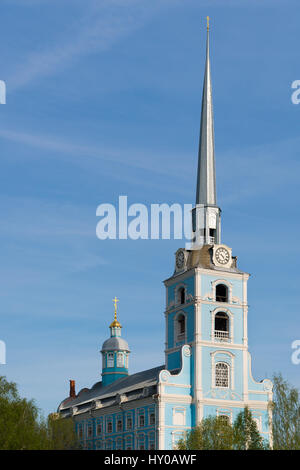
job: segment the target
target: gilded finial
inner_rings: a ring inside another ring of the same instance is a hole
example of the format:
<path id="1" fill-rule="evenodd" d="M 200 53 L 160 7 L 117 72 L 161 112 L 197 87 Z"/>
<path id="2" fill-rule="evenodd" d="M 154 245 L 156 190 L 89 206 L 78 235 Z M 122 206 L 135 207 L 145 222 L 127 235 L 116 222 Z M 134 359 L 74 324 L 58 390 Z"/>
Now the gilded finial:
<path id="1" fill-rule="evenodd" d="M 207 31 L 209 31 L 209 23 L 210 19 L 208 15 L 207 17 Z"/>
<path id="2" fill-rule="evenodd" d="M 110 327 L 117 327 L 121 328 L 121 324 L 118 322 L 117 317 L 117 302 L 119 302 L 119 298 L 118 300 L 116 296 L 115 297 L 113 300 L 114 306 L 114 320 L 111 324 Z"/>

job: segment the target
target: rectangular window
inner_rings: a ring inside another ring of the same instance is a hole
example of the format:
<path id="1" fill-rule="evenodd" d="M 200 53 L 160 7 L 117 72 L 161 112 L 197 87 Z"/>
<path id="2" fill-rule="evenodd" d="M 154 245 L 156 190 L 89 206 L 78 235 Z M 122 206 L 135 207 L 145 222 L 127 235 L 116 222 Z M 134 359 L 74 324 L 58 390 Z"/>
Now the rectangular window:
<path id="1" fill-rule="evenodd" d="M 127 416 L 126 425 L 127 430 L 131 430 L 132 428 L 132 418 L 131 416 Z"/>
<path id="2" fill-rule="evenodd" d="M 117 439 L 116 444 L 116 450 L 122 450 L 123 448 L 123 444 L 122 439 Z"/>
<path id="3" fill-rule="evenodd" d="M 107 424 L 107 433 L 112 433 L 113 429 L 112 428 L 112 421 L 109 421 Z"/>
<path id="4" fill-rule="evenodd" d="M 96 429 L 97 435 L 100 435 L 102 431 L 102 428 L 101 423 L 97 423 L 97 428 Z"/>
<path id="5" fill-rule="evenodd" d="M 145 417 L 142 413 L 142 415 L 139 415 L 139 426 L 141 427 L 145 426 Z"/>
<path id="6" fill-rule="evenodd" d="M 149 419 L 149 423 L 150 425 L 154 425 L 155 423 L 155 413 L 151 412 L 153 413 L 150 413 Z"/>
<path id="7" fill-rule="evenodd" d="M 93 431 L 92 426 L 93 425 L 89 424 L 87 430 L 87 435 L 88 437 L 92 437 L 93 432 L 91 431 Z"/>
<path id="8" fill-rule="evenodd" d="M 121 432 L 123 427 L 122 424 L 122 420 L 118 420 L 117 423 L 117 431 L 120 432 Z"/>
<path id="9" fill-rule="evenodd" d="M 108 353 L 107 358 L 107 367 L 110 368 L 114 367 L 114 354 L 112 353 Z"/>
<path id="10" fill-rule="evenodd" d="M 124 367 L 124 358 L 123 353 L 118 353 L 117 356 L 117 367 Z"/>

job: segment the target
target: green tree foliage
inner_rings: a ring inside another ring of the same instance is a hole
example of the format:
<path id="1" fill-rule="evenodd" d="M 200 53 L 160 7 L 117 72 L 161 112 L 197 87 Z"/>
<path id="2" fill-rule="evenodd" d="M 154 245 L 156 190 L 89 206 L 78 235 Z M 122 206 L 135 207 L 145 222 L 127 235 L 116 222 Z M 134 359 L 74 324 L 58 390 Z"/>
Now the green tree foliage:
<path id="1" fill-rule="evenodd" d="M 234 438 L 234 450 L 264 450 L 268 448 L 268 445 L 264 441 L 257 428 L 256 422 L 253 419 L 251 412 L 248 407 L 245 407 L 244 411 L 239 413 L 237 416 L 233 426 Z"/>
<path id="2" fill-rule="evenodd" d="M 76 440 L 73 423 L 68 420 L 64 420 L 60 419 L 56 416 L 50 415 L 47 422 L 41 417 L 40 413 L 33 400 L 29 400 L 20 397 L 15 383 L 7 381 L 5 377 L 0 376 L 0 450 L 35 450 L 58 449 L 73 449 L 79 447 Z"/>
<path id="3" fill-rule="evenodd" d="M 48 428 L 51 448 L 57 450 L 70 450 L 79 448 L 79 444 L 77 438 L 74 428 L 73 420 L 71 418 L 67 418 L 61 419 L 57 413 L 53 413 L 48 416 Z"/>
<path id="4" fill-rule="evenodd" d="M 247 407 L 238 414 L 233 426 L 223 417 L 210 417 L 203 419 L 199 425 L 187 433 L 177 444 L 177 449 L 181 450 L 262 450 L 268 448 L 259 433 L 255 422 L 250 411 Z"/>
<path id="5" fill-rule="evenodd" d="M 221 417 L 211 417 L 203 419 L 199 425 L 186 434 L 187 435 L 177 443 L 177 450 L 222 450 L 231 449 L 233 445 L 233 430 L 231 425 Z"/>
<path id="6" fill-rule="evenodd" d="M 273 393 L 272 416 L 273 448 L 277 450 L 300 450 L 300 400 L 299 391 L 291 386 L 288 382 L 284 380 L 281 374 L 277 374 L 273 376 L 273 382 L 274 386 Z"/>

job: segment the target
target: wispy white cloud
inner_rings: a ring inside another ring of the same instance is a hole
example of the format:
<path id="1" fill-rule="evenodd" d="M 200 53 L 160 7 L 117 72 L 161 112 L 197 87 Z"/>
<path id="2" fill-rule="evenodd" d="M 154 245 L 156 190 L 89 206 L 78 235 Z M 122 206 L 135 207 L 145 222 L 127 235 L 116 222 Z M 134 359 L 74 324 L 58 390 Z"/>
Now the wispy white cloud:
<path id="1" fill-rule="evenodd" d="M 67 26 L 68 30 L 62 39 L 53 38 L 56 43 L 53 47 L 41 50 L 39 46 L 36 51 L 31 52 L 20 65 L 17 65 L 11 76 L 6 79 L 9 84 L 9 93 L 26 86 L 40 78 L 55 74 L 60 70 L 66 67 L 83 55 L 88 54 L 97 53 L 108 50 L 117 41 L 133 32 L 142 26 L 147 19 L 164 3 L 160 0 L 155 0 L 150 4 L 142 0 L 125 0 L 121 2 L 117 0 L 102 0 L 95 2 L 89 2 L 85 7 L 82 18 L 74 24 Z"/>
<path id="2" fill-rule="evenodd" d="M 0 137 L 7 140 L 47 151 L 51 151 L 51 158 L 55 158 L 59 153 L 59 159 L 63 158 L 67 160 L 71 163 L 89 169 L 94 172 L 98 170 L 94 162 L 101 161 L 120 164 L 125 168 L 143 170 L 150 172 L 155 175 L 167 176 L 170 179 L 164 183 L 164 190 L 174 192 L 174 186 L 170 180 L 171 177 L 184 178 L 188 181 L 189 171 L 185 163 L 187 156 L 171 154 L 140 149 L 131 149 L 106 148 L 96 144 L 95 146 L 77 143 L 62 139 L 52 136 L 15 131 L 3 128 L 0 132 Z M 159 185 L 154 178 L 140 180 L 140 179 L 120 171 L 105 169 L 101 165 L 101 174 L 107 174 L 112 178 L 125 180 L 132 184 L 137 185 L 154 188 Z M 188 191 L 179 187 L 175 189 L 177 193 L 187 195 Z M 35 158 L 32 154 L 31 158 Z"/>
<path id="3" fill-rule="evenodd" d="M 120 179 L 134 185 L 141 185 L 153 188 L 161 186 L 155 179 L 155 174 L 166 178 L 163 190 L 185 196 L 190 196 L 190 187 L 188 183 L 196 178 L 194 165 L 186 165 L 187 161 L 197 160 L 191 155 L 169 153 L 160 150 L 130 149 L 107 148 L 96 145 L 87 145 L 60 139 L 54 136 L 41 135 L 2 129 L 0 133 L 0 137 L 18 143 L 22 143 L 32 147 L 51 151 L 51 158 L 56 158 L 56 154 L 74 164 L 81 166 L 94 172 L 97 170 L 96 160 L 120 164 L 123 168 L 143 170 L 152 174 L 152 178 L 141 180 L 129 172 L 117 172 L 113 169 L 105 169 L 101 165 L 101 173 L 106 173 L 113 179 Z M 300 137 L 243 148 L 235 148 L 229 151 L 217 152 L 217 173 L 218 181 L 224 203 L 230 204 L 256 196 L 274 191 L 281 187 L 298 181 L 298 175 L 300 170 L 297 155 L 297 150 L 300 145 Z M 176 186 L 176 192 L 174 188 L 174 179 L 185 183 Z"/>

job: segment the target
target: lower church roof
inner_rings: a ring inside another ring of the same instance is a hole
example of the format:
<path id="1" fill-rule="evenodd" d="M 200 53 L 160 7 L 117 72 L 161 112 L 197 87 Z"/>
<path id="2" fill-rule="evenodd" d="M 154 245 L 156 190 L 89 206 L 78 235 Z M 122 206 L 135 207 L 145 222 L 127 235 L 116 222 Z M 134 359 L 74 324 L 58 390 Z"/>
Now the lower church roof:
<path id="1" fill-rule="evenodd" d="M 81 390 L 75 398 L 68 397 L 62 401 L 58 408 L 58 411 L 63 414 L 70 412 L 73 407 L 76 407 L 76 413 L 84 413 L 93 407 L 94 409 L 114 405 L 123 401 L 130 401 L 154 394 L 156 391 L 156 386 L 158 382 L 158 376 L 160 371 L 165 369 L 165 364 L 161 366 L 136 373 L 116 380 L 109 385 L 103 386 L 101 381 L 94 384 L 91 389 L 85 388 Z"/>

